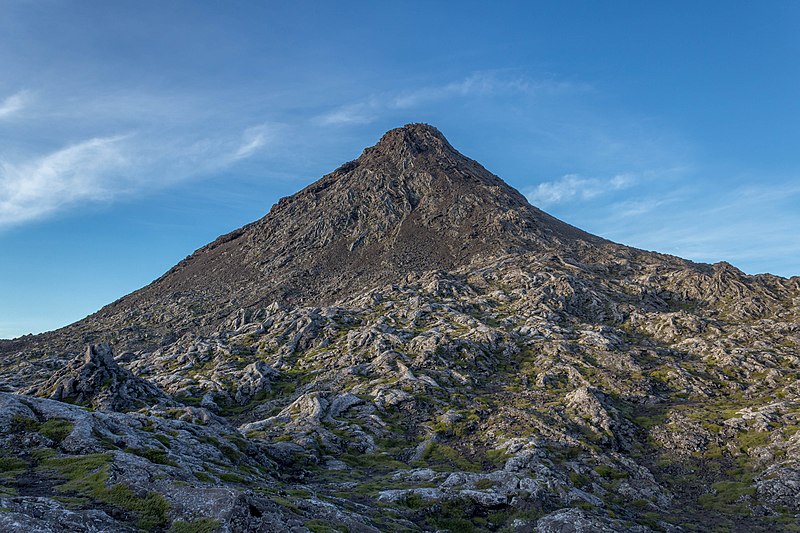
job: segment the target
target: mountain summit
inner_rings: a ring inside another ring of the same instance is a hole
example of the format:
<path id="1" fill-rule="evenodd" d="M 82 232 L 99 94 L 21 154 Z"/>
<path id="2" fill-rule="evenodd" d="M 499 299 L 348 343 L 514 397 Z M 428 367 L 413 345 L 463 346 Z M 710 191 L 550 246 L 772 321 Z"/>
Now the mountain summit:
<path id="1" fill-rule="evenodd" d="M 109 305 L 76 325 L 83 341 L 102 342 L 110 331 L 124 330 L 131 343 L 146 343 L 200 327 L 209 331 L 236 309 L 255 309 L 275 303 L 326 305 L 379 285 L 434 270 L 452 271 L 470 265 L 488 264 L 502 256 L 530 252 L 574 255 L 593 246 L 611 246 L 608 242 L 562 222 L 530 205 L 524 196 L 475 161 L 460 154 L 435 127 L 425 124 L 411 124 L 387 132 L 375 146 L 365 149 L 362 155 L 293 195 L 280 200 L 265 217 L 221 237 L 190 255 L 153 283 Z M 146 337 L 136 334 L 144 329 L 131 327 L 146 322 Z M 79 353 L 83 346 L 61 346 Z M 67 338 L 75 338 L 73 326 Z"/>
<path id="2" fill-rule="evenodd" d="M 0 530 L 17 531 L 390 531 L 639 531 L 800 531 L 800 278 L 746 275 L 728 263 L 709 265 L 619 245 L 586 233 L 547 215 L 478 163 L 460 154 L 430 125 L 412 124 L 387 132 L 375 146 L 291 197 L 280 200 L 266 216 L 201 248 L 151 284 L 56 332 L 0 342 Z"/>
<path id="3" fill-rule="evenodd" d="M 291 197 L 281 199 L 263 219 L 225 236 L 199 250 L 137 296 L 179 291 L 196 291 L 231 297 L 238 306 L 246 307 L 279 301 L 295 303 L 328 303 L 379 283 L 403 278 L 405 274 L 439 269 L 448 270 L 515 251 L 543 250 L 555 246 L 572 246 L 577 239 L 593 244 L 601 240 L 569 226 L 531 206 L 522 195 L 474 161 L 458 153 L 435 127 L 423 124 L 412 124 L 387 132 L 374 147 L 367 148 L 359 158 L 344 165 Z"/>

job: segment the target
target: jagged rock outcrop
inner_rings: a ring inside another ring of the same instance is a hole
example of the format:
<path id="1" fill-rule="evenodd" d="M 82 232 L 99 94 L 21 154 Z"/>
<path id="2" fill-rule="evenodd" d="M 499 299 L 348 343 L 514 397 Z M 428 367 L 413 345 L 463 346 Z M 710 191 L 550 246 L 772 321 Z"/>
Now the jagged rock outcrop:
<path id="1" fill-rule="evenodd" d="M 539 519 L 536 523 L 535 532 L 540 533 L 616 533 L 623 531 L 634 533 L 650 533 L 652 529 L 645 526 L 633 526 L 621 521 L 591 514 L 579 509 L 562 509 Z"/>
<path id="2" fill-rule="evenodd" d="M 303 530 L 304 514 L 280 506 L 245 486 L 278 487 L 278 466 L 266 455 L 266 448 L 244 441 L 232 427 L 219 423 L 200 425 L 178 420 L 135 413 L 93 412 L 52 400 L 0 393 L 0 449 L 16 451 L 12 458 L 0 456 L 4 482 L 16 480 L 19 489 L 10 493 L 0 493 L 0 523 L 5 531 L 74 531 L 79 532 L 165 530 L 171 523 L 196 531 L 277 531 Z M 112 517 L 100 509 L 79 510 L 53 498 L 64 493 L 98 500 L 103 508 L 116 510 Z M 60 487 L 54 494 L 41 489 L 53 486 Z"/>
<path id="3" fill-rule="evenodd" d="M 128 370 L 118 365 L 114 359 L 111 346 L 106 344 L 88 346 L 84 355 L 75 359 L 64 368 L 53 375 L 47 382 L 23 391 L 27 394 L 46 397 L 64 402 L 93 407 L 100 410 L 121 411 L 130 411 L 159 404 L 164 406 L 177 405 L 169 396 L 152 384 L 135 376 Z"/>
<path id="4" fill-rule="evenodd" d="M 0 508 L 6 510 L 0 514 L 0 529 L 5 532 L 12 533 L 59 533 L 67 531 L 77 533 L 101 533 L 109 531 L 129 532 L 134 533 L 135 529 L 121 524 L 103 511 L 94 509 L 79 511 L 72 510 L 65 504 L 50 498 L 40 497 L 14 497 L 0 496 Z"/>
<path id="5" fill-rule="evenodd" d="M 235 400 L 240 404 L 245 404 L 252 400 L 254 396 L 265 393 L 270 391 L 272 381 L 278 377 L 279 373 L 271 367 L 261 361 L 257 361 L 245 367 L 239 379 L 240 381 L 235 393 Z"/>

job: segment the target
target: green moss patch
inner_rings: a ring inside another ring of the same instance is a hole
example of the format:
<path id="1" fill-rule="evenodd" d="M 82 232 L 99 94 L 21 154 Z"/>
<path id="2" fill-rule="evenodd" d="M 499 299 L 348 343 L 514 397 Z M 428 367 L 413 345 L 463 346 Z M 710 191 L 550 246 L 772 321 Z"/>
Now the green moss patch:
<path id="1" fill-rule="evenodd" d="M 65 419 L 51 419 L 40 425 L 37 431 L 57 444 L 61 443 L 72 431 L 75 425 Z"/>
<path id="2" fill-rule="evenodd" d="M 168 458 L 167 453 L 163 450 L 153 448 L 145 449 L 137 449 L 129 448 L 124 451 L 137 455 L 146 459 L 153 463 L 171 466 L 177 466 L 177 463 Z"/>
<path id="3" fill-rule="evenodd" d="M 16 457 L 0 457 L 0 480 L 6 479 L 11 479 L 24 472 L 28 469 L 29 463 L 26 461 Z"/>
<path id="4" fill-rule="evenodd" d="M 174 522 L 169 530 L 169 533 L 212 533 L 218 529 L 220 524 L 218 520 L 207 518 L 201 518 L 190 521 L 183 521 L 181 520 Z"/>
<path id="5" fill-rule="evenodd" d="M 714 492 L 702 495 L 698 498 L 699 503 L 706 509 L 722 513 L 731 514 L 750 515 L 750 509 L 748 503 L 752 503 L 756 493 L 756 488 L 747 482 L 726 481 L 716 483 L 712 485 Z"/>
<path id="6" fill-rule="evenodd" d="M 618 470 L 610 466 L 606 465 L 599 465 L 594 468 L 594 470 L 597 474 L 605 478 L 614 480 L 617 479 L 624 479 L 629 477 L 628 473 L 624 471 Z"/>
<path id="7" fill-rule="evenodd" d="M 40 426 L 39 422 L 31 418 L 18 414 L 16 414 L 11 417 L 10 429 L 12 433 L 17 433 L 37 431 Z"/>
<path id="8" fill-rule="evenodd" d="M 153 492 L 140 496 L 129 487 L 121 483 L 110 486 L 107 485 L 111 458 L 110 454 L 95 454 L 83 456 L 59 457 L 47 458 L 41 462 L 37 470 L 42 473 L 54 472 L 57 476 L 66 479 L 66 482 L 56 487 L 59 492 L 74 493 L 134 514 L 137 519 L 137 526 L 147 530 L 162 527 L 168 522 L 169 503 L 160 494 Z"/>
<path id="9" fill-rule="evenodd" d="M 422 459 L 425 464 L 442 468 L 476 472 L 483 470 L 481 462 L 472 461 L 455 448 L 439 443 L 431 443 L 424 452 Z"/>
<path id="10" fill-rule="evenodd" d="M 351 467 L 367 469 L 372 469 L 382 471 L 389 471 L 401 469 L 409 469 L 408 465 L 395 459 L 389 455 L 383 453 L 365 454 L 345 453 L 340 458 Z"/>

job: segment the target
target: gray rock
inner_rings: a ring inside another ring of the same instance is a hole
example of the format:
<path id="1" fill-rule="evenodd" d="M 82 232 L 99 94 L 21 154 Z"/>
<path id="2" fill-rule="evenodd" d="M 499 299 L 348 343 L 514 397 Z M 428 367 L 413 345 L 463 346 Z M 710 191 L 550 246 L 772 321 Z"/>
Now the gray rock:
<path id="1" fill-rule="evenodd" d="M 31 387 L 25 393 L 72 403 L 89 406 L 102 410 L 119 411 L 129 411 L 158 404 L 169 405 L 177 405 L 169 396 L 147 381 L 136 377 L 128 370 L 119 366 L 114 360 L 111 348 L 108 344 L 88 345 L 84 355 L 73 360 L 63 369 L 57 372 L 45 383 Z"/>
<path id="2" fill-rule="evenodd" d="M 274 369 L 262 361 L 257 361 L 246 366 L 243 371 L 239 379 L 239 383 L 235 395 L 235 399 L 237 403 L 243 405 L 247 403 L 255 396 L 259 394 L 270 390 L 272 381 L 279 376 L 279 372 Z"/>
<path id="3" fill-rule="evenodd" d="M 63 504 L 53 499 L 42 497 L 0 497 L 0 530 L 9 533 L 60 533 L 64 532 L 87 533 L 97 533 L 113 531 L 126 532 L 133 532 L 137 530 L 119 523 L 104 512 L 99 510 L 85 510 L 77 511 L 66 508 Z"/>
<path id="4" fill-rule="evenodd" d="M 536 524 L 536 533 L 617 533 L 621 532 L 640 533 L 647 533 L 652 531 L 649 527 L 637 525 L 627 525 L 622 521 L 595 514 L 590 514 L 580 509 L 561 509 L 539 519 Z"/>

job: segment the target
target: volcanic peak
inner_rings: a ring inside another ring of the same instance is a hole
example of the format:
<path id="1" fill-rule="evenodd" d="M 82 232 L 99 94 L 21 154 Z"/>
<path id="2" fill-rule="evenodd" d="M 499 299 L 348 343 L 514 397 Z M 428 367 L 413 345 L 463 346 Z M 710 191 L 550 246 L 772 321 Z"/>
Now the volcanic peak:
<path id="1" fill-rule="evenodd" d="M 364 154 L 374 152 L 388 154 L 392 153 L 399 154 L 405 152 L 419 153 L 429 150 L 434 150 L 438 151 L 446 149 L 452 152 L 457 153 L 444 136 L 438 129 L 431 125 L 423 123 L 411 123 L 404 126 L 387 131 L 375 146 L 366 149 Z"/>

